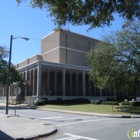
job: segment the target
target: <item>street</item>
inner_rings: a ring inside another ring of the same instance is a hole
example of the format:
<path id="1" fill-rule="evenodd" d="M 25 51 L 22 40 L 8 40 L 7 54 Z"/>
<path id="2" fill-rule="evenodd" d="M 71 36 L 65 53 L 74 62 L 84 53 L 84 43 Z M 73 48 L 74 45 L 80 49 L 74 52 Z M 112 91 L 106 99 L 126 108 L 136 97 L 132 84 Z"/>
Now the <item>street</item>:
<path id="1" fill-rule="evenodd" d="M 138 118 L 115 118 L 99 117 L 82 115 L 70 114 L 66 113 L 54 112 L 38 110 L 30 109 L 17 109 L 17 115 L 30 118 L 31 119 L 35 119 L 39 120 L 41 124 L 47 125 L 48 124 L 52 124 L 56 126 L 58 130 L 59 131 L 55 134 L 45 138 L 43 139 L 52 140 L 113 140 L 119 140 L 117 139 L 124 140 L 129 140 L 127 133 L 130 133 L 132 128 L 137 132 L 140 128 L 140 119 Z M 15 109 L 10 109 L 8 114 L 14 114 Z M 1 109 L 0 112 L 1 112 L 5 113 L 5 109 Z M 138 138 L 132 138 L 135 139 L 140 139 Z"/>

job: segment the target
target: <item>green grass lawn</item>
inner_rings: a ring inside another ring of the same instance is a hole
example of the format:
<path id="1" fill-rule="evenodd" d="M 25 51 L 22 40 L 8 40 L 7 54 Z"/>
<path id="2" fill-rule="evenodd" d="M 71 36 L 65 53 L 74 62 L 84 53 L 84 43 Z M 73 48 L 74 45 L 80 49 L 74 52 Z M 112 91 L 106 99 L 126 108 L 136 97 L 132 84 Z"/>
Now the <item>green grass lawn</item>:
<path id="1" fill-rule="evenodd" d="M 39 108 L 57 109 L 68 110 L 78 111 L 91 112 L 98 113 L 113 114 L 140 114 L 140 107 L 134 106 L 121 106 L 117 105 L 119 106 L 115 105 L 113 107 L 113 111 L 112 109 L 112 105 L 99 105 L 87 104 L 73 105 L 67 104 L 69 105 L 48 105 L 40 106 Z"/>

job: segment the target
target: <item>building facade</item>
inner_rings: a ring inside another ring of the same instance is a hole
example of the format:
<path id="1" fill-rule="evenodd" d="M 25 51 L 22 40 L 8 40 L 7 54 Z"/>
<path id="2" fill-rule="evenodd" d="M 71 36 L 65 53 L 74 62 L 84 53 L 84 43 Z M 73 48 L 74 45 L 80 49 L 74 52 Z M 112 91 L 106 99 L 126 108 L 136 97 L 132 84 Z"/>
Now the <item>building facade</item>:
<path id="1" fill-rule="evenodd" d="M 21 98 L 25 99 L 25 103 L 34 103 L 34 101 L 40 98 L 46 98 L 50 100 L 56 100 L 60 99 L 64 100 L 66 99 L 81 98 L 86 98 L 90 100 L 104 100 L 108 98 L 115 99 L 116 97 L 116 93 L 105 90 L 98 89 L 91 81 L 88 74 L 90 69 L 89 65 L 87 61 L 87 53 L 100 41 L 95 39 L 81 35 L 68 31 L 63 30 L 61 31 L 55 31 L 44 37 L 41 41 L 41 54 L 36 55 L 16 65 L 17 70 L 18 70 L 23 78 L 26 82 L 26 83 L 22 90 Z M 10 86 L 9 95 L 13 97 L 13 88 L 14 87 Z M 6 94 L 3 86 L 3 96 Z"/>

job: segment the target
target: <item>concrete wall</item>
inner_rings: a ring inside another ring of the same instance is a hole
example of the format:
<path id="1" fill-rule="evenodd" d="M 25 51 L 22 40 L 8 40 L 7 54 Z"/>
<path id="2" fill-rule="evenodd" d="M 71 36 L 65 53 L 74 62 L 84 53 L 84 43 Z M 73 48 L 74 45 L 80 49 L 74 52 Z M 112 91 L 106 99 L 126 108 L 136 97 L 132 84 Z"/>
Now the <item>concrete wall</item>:
<path id="1" fill-rule="evenodd" d="M 41 54 L 43 54 L 49 51 L 50 51 L 55 48 L 59 46 L 60 42 L 59 44 L 59 39 L 60 33 L 58 32 L 54 32 L 48 35 L 43 38 L 42 37 L 41 46 Z"/>
<path id="2" fill-rule="evenodd" d="M 26 60 L 22 61 L 21 63 L 17 64 L 17 69 L 27 65 L 28 63 L 28 61 Z"/>
<path id="3" fill-rule="evenodd" d="M 16 65 L 17 70 L 19 68 L 21 68 L 29 64 L 33 63 L 38 60 L 42 60 L 42 56 L 40 55 L 36 55 L 32 57 L 26 60 L 25 60 L 22 62 Z"/>
<path id="4" fill-rule="evenodd" d="M 61 48 L 64 48 L 60 50 L 60 63 L 65 63 L 66 61 L 66 47 L 67 49 L 67 63 L 70 64 L 84 66 L 88 66 L 87 58 L 87 54 L 90 50 L 91 49 L 95 47 L 95 46 L 99 41 L 95 39 L 78 34 L 66 31 L 62 31 L 61 33 L 60 31 L 60 44 Z"/>
<path id="5" fill-rule="evenodd" d="M 42 56 L 40 55 L 36 55 L 34 56 L 28 59 L 30 60 L 29 61 L 28 60 L 29 64 L 34 62 L 38 60 L 42 60 Z"/>
<path id="6" fill-rule="evenodd" d="M 67 64 L 77 65 L 82 66 L 88 66 L 87 57 L 87 55 L 86 57 L 87 53 L 75 51 L 68 49 L 66 50 L 66 48 L 60 48 L 60 63 L 66 63 L 67 61 Z M 66 52 L 67 50 L 67 55 L 66 57 Z"/>
<path id="7" fill-rule="evenodd" d="M 95 39 L 88 37 L 75 33 L 63 30 L 61 31 L 56 31 L 42 38 L 41 45 L 41 55 L 36 55 L 18 64 L 17 63 L 17 68 L 20 68 L 32 63 L 36 61 L 37 60 L 41 60 L 53 62 L 60 63 L 66 63 L 67 60 L 67 64 L 77 65 L 82 66 L 88 66 L 87 58 L 87 54 L 99 41 Z M 67 52 L 67 57 L 66 54 L 66 50 Z"/>
<path id="8" fill-rule="evenodd" d="M 67 48 L 69 48 L 82 51 L 89 52 L 90 49 L 91 48 L 95 48 L 94 47 L 96 44 L 97 43 L 100 41 L 86 36 L 71 32 L 67 31 L 63 31 L 61 32 L 60 33 L 60 46 L 64 46 L 62 47 L 66 46 L 66 35 L 67 37 Z M 90 48 L 89 47 L 90 45 Z"/>
<path id="9" fill-rule="evenodd" d="M 50 52 L 45 52 L 47 53 L 42 54 L 42 59 L 45 61 L 54 62 L 59 63 L 60 61 L 60 56 L 59 58 L 60 54 L 59 52 L 60 52 L 59 48 L 60 47 L 56 48 Z"/>

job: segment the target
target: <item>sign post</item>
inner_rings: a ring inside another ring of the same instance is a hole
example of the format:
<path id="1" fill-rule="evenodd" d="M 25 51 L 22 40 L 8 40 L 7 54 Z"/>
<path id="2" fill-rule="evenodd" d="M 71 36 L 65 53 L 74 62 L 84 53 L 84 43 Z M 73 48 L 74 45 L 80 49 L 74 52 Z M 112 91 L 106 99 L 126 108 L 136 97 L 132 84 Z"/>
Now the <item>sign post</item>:
<path id="1" fill-rule="evenodd" d="M 15 87 L 14 90 L 14 94 L 16 95 L 15 104 L 15 115 L 16 117 L 16 113 L 17 101 L 17 97 L 21 92 L 21 91 L 20 87 Z"/>

